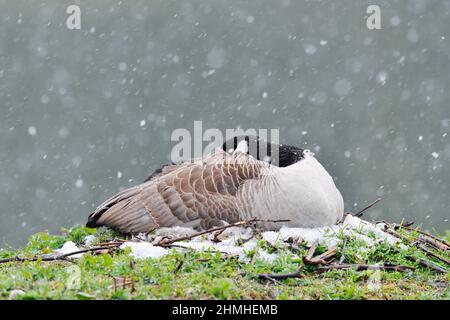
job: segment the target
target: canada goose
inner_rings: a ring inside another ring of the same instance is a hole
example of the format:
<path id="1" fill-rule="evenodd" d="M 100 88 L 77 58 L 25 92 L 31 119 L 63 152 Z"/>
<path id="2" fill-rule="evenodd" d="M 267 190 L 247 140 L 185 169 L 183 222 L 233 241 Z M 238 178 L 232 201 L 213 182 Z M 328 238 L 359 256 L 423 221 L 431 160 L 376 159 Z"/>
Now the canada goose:
<path id="1" fill-rule="evenodd" d="M 260 160 L 259 154 L 250 148 L 255 137 L 243 136 L 232 139 L 206 157 L 184 162 L 179 164 L 169 164 L 156 171 L 143 183 L 120 192 L 100 205 L 88 218 L 87 227 L 107 226 L 123 233 L 133 234 L 150 231 L 162 227 L 182 226 L 203 229 L 252 218 L 267 219 L 290 219 L 285 225 L 293 227 L 314 227 L 337 224 L 343 217 L 343 200 L 330 175 L 308 150 L 286 145 L 275 145 L 256 138 L 256 149 L 264 148 L 269 157 L 274 147 L 279 149 L 279 159 L 273 159 L 279 166 Z M 264 222 L 261 226 L 266 229 L 272 229 L 280 226 Z"/>

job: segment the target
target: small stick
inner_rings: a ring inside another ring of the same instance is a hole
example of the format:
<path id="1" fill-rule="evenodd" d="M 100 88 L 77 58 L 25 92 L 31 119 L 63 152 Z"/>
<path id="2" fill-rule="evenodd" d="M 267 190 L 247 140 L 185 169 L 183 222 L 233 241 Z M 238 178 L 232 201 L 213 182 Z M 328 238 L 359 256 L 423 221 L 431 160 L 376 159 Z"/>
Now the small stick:
<path id="1" fill-rule="evenodd" d="M 289 248 L 291 251 L 292 252 L 296 254 L 297 254 L 301 251 L 299 247 L 295 244 L 294 243 L 290 243 L 289 246 Z"/>
<path id="2" fill-rule="evenodd" d="M 355 214 L 353 215 L 356 217 L 361 217 L 365 211 L 366 211 L 382 200 L 381 198 L 377 198 L 377 199 L 361 210 L 359 211 Z"/>
<path id="3" fill-rule="evenodd" d="M 347 238 L 345 238 L 342 246 L 341 252 L 341 256 L 339 260 L 339 264 L 342 264 L 344 262 L 345 258 L 344 252 L 346 248 L 347 242 Z"/>
<path id="4" fill-rule="evenodd" d="M 447 264 L 448 265 L 450 265 L 450 260 L 447 259 L 438 255 L 435 253 L 429 250 L 424 246 L 420 244 L 416 244 L 416 246 L 420 249 L 427 255 L 434 258 L 439 260 Z"/>
<path id="5" fill-rule="evenodd" d="M 259 279 L 272 280 L 284 280 L 290 278 L 301 278 L 302 276 L 302 275 L 298 270 L 297 272 L 285 274 L 259 274 L 258 277 Z"/>
<path id="6" fill-rule="evenodd" d="M 75 264 L 77 264 L 77 262 L 73 259 L 67 257 L 63 257 L 59 259 L 65 261 Z"/>
<path id="7" fill-rule="evenodd" d="M 258 275 L 258 278 L 262 280 L 267 280 L 279 285 L 282 285 L 282 283 L 278 280 L 274 278 L 273 278 L 268 274 L 260 274 L 262 275 Z"/>
<path id="8" fill-rule="evenodd" d="M 319 271 L 326 271 L 334 269 L 346 269 L 355 268 L 357 272 L 358 271 L 367 270 L 371 270 L 394 271 L 398 271 L 415 270 L 415 267 L 402 265 L 375 265 L 355 264 L 334 264 L 330 265 L 317 267 Z"/>
<path id="9" fill-rule="evenodd" d="M 414 223 L 413 221 L 409 222 L 405 221 L 407 222 L 401 222 L 400 224 L 394 223 L 392 225 L 395 231 L 396 230 L 403 228 L 411 227 Z"/>
<path id="10" fill-rule="evenodd" d="M 193 261 L 197 262 L 207 262 L 213 260 L 210 258 L 198 258 Z"/>
<path id="11" fill-rule="evenodd" d="M 324 260 L 328 260 L 332 258 L 336 255 L 337 250 L 336 248 L 332 248 L 330 249 L 316 257 L 312 258 L 315 259 Z"/>
<path id="12" fill-rule="evenodd" d="M 101 246 L 112 245 L 110 246 L 116 245 L 120 245 L 126 242 L 131 241 L 129 240 L 117 239 L 117 240 L 109 242 L 106 242 L 98 243 L 97 246 Z"/>
<path id="13" fill-rule="evenodd" d="M 417 263 L 422 266 L 433 270 L 437 272 L 438 273 L 447 273 L 447 271 L 439 266 L 431 262 L 420 258 L 416 258 L 411 256 L 406 256 L 407 259 Z"/>
<path id="14" fill-rule="evenodd" d="M 184 263 L 184 260 L 180 260 L 180 261 L 176 267 L 174 271 L 174 274 L 177 274 L 181 269 Z"/>
<path id="15" fill-rule="evenodd" d="M 417 229 L 411 228 L 409 226 L 405 227 L 402 227 L 410 231 L 415 231 L 419 233 L 429 237 L 439 242 L 440 242 L 448 247 L 450 247 L 450 243 L 449 243 L 443 239 L 437 237 L 431 234 L 421 230 Z"/>
<path id="16" fill-rule="evenodd" d="M 409 244 L 413 244 L 411 240 L 410 240 L 406 237 L 395 231 L 390 229 L 386 226 L 384 229 L 384 231 L 392 235 L 397 238 L 402 240 L 408 243 Z"/>
<path id="17" fill-rule="evenodd" d="M 390 234 L 402 240 L 407 243 L 416 247 L 421 250 L 428 256 L 432 257 L 441 261 L 449 265 L 450 265 L 450 260 L 446 259 L 447 258 L 442 257 L 426 248 L 425 246 L 417 242 L 413 242 L 406 237 L 393 230 L 389 229 L 384 230 Z"/>
<path id="18" fill-rule="evenodd" d="M 438 273 L 447 273 L 447 271 L 439 266 L 427 261 L 423 259 L 419 259 L 419 264 L 423 266 L 431 269 L 437 272 Z"/>
<path id="19" fill-rule="evenodd" d="M 311 260 L 317 248 L 317 244 L 314 243 L 309 249 L 306 256 L 305 255 L 304 260 L 309 260 L 307 261 Z"/>
<path id="20" fill-rule="evenodd" d="M 419 241 L 424 243 L 425 244 L 431 245 L 431 246 L 443 251 L 447 251 L 450 250 L 450 247 L 434 239 L 430 238 L 426 236 L 422 236 L 418 238 Z"/>
<path id="21" fill-rule="evenodd" d="M 252 235 L 245 239 L 241 239 L 241 244 L 243 244 L 251 240 L 257 236 L 258 234 L 255 230 Z"/>
<path id="22" fill-rule="evenodd" d="M 120 286 L 121 286 L 124 291 L 127 287 L 131 286 L 131 292 L 134 292 L 135 290 L 135 283 L 133 278 L 123 277 L 113 277 L 113 288 L 115 293 Z"/>
<path id="23" fill-rule="evenodd" d="M 214 233 L 213 239 L 210 241 L 217 243 L 221 242 L 222 240 L 221 241 L 218 237 L 226 230 L 224 229 L 223 229 L 219 231 Z"/>
<path id="24" fill-rule="evenodd" d="M 303 258 L 303 262 L 306 264 L 314 265 L 318 265 L 320 264 L 325 265 L 329 264 L 336 254 L 336 248 L 331 248 L 325 252 L 315 257 L 310 258 L 309 254 Z"/>
<path id="25" fill-rule="evenodd" d="M 32 258 L 23 258 L 17 257 L 17 256 L 12 258 L 2 259 L 1 258 L 0 263 L 16 262 L 37 261 L 39 260 L 44 261 L 49 261 L 62 260 L 67 261 L 67 258 L 74 255 L 82 253 L 99 251 L 116 247 L 120 246 L 116 244 L 113 245 L 89 248 L 76 251 L 64 254 L 57 255 L 48 257 L 44 256 L 35 256 Z"/>

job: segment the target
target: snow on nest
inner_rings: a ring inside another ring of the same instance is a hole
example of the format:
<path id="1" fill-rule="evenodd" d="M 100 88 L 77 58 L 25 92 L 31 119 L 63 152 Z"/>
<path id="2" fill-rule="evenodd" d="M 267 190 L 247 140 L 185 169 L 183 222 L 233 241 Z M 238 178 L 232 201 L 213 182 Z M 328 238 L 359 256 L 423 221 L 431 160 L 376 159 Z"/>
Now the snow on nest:
<path id="1" fill-rule="evenodd" d="M 386 241 L 390 244 L 395 244 L 400 240 L 383 231 L 384 224 L 376 225 L 351 215 L 347 215 L 343 223 L 338 225 L 314 228 L 292 228 L 282 227 L 278 232 L 270 231 L 264 232 L 262 235 L 265 240 L 272 244 L 274 244 L 288 240 L 290 238 L 296 241 L 304 240 L 309 245 L 316 244 L 323 245 L 329 248 L 333 248 L 338 246 L 342 240 L 340 235 L 344 235 L 349 237 L 353 237 L 364 242 L 369 246 Z"/>
<path id="2" fill-rule="evenodd" d="M 64 243 L 64 245 L 59 249 L 55 250 L 55 253 L 59 255 L 68 254 L 74 252 L 80 251 L 81 249 L 77 247 L 77 246 L 74 242 L 70 241 L 68 241 Z M 75 254 L 70 257 L 72 258 L 78 258 L 82 256 L 84 254 L 82 253 L 78 253 L 80 254 Z"/>
<path id="3" fill-rule="evenodd" d="M 342 241 L 343 235 L 360 240 L 365 243 L 365 247 L 361 247 L 361 252 L 377 243 L 386 241 L 390 244 L 397 244 L 400 240 L 383 231 L 384 224 L 380 224 L 376 225 L 353 216 L 347 215 L 343 223 L 338 225 L 315 228 L 293 228 L 283 227 L 278 231 L 266 231 L 261 234 L 262 238 L 273 246 L 286 246 L 285 241 L 305 242 L 309 245 L 316 244 L 325 246 L 329 248 L 337 247 Z M 263 260 L 268 262 L 272 262 L 277 259 L 278 255 L 274 253 L 271 254 L 263 249 L 258 247 L 258 238 L 252 238 L 253 233 L 253 229 L 240 227 L 230 227 L 224 231 L 214 239 L 214 234 L 212 233 L 195 237 L 187 241 L 182 241 L 176 242 L 176 250 L 183 249 L 179 247 L 189 248 L 199 251 L 217 251 L 229 255 L 236 256 L 240 261 L 249 262 L 250 260 L 248 253 L 253 250 L 255 251 L 255 259 Z M 173 228 L 162 228 L 151 235 L 149 240 L 154 244 L 158 243 L 163 237 L 168 237 L 175 238 L 192 235 L 196 232 L 191 228 L 175 227 Z M 147 246 L 150 251 L 154 250 L 155 246 Z"/>
<path id="4" fill-rule="evenodd" d="M 165 248 L 156 246 L 148 242 L 142 242 L 126 242 L 120 246 L 120 250 L 121 249 L 131 248 L 131 256 L 137 259 L 154 258 L 160 258 L 170 252 Z"/>
<path id="5" fill-rule="evenodd" d="M 93 244 L 93 243 L 96 239 L 97 238 L 93 235 L 89 235 L 85 237 L 84 236 L 84 241 L 85 245 L 87 245 L 88 246 Z"/>
<path id="6" fill-rule="evenodd" d="M 250 251 L 256 249 L 257 258 L 261 258 L 268 261 L 273 261 L 277 257 L 268 253 L 261 249 L 257 248 L 257 239 L 251 239 L 253 232 L 251 228 L 232 227 L 224 230 L 225 231 L 216 237 L 221 242 L 214 241 L 214 235 L 210 234 L 204 237 L 200 236 L 184 242 L 176 242 L 177 246 L 181 246 L 186 248 L 190 248 L 199 251 L 217 251 L 228 255 L 237 256 L 240 261 L 246 262 L 250 261 L 246 254 Z M 238 244 L 243 241 L 242 245 Z"/>
<path id="7" fill-rule="evenodd" d="M 342 224 L 332 226 L 313 228 L 293 228 L 283 227 L 278 231 L 266 231 L 261 234 L 262 239 L 275 246 L 287 246 L 286 242 L 306 242 L 308 246 L 315 244 L 321 245 L 331 248 L 337 247 L 342 241 L 342 235 L 362 241 L 366 245 L 361 247 L 361 252 L 376 244 L 385 241 L 390 244 L 397 244 L 400 240 L 383 231 L 384 224 L 374 224 L 348 214 Z M 278 255 L 274 253 L 271 254 L 259 247 L 257 237 L 253 237 L 253 228 L 231 227 L 226 229 L 219 235 L 211 233 L 195 237 L 187 241 L 176 242 L 175 250 L 191 249 L 199 251 L 217 251 L 229 255 L 236 256 L 241 262 L 250 262 L 248 253 L 254 250 L 256 259 L 272 262 L 277 259 Z M 132 256 L 138 259 L 159 258 L 169 253 L 169 249 L 155 245 L 163 238 L 167 237 L 174 238 L 191 235 L 197 232 L 190 228 L 174 227 L 172 228 L 162 228 L 147 237 L 148 241 L 136 240 L 146 236 L 141 236 L 126 242 L 120 246 L 121 249 L 130 248 Z M 66 253 L 79 250 L 73 242 L 69 241 L 65 243 L 58 253 Z M 90 238 L 86 241 L 91 243 L 94 239 Z"/>

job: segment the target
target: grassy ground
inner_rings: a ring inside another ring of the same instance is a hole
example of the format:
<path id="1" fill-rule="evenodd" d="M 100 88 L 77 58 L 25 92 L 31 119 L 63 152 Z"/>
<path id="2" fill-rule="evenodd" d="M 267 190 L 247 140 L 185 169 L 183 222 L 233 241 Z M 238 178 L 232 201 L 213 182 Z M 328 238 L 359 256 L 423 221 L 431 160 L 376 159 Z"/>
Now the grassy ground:
<path id="1" fill-rule="evenodd" d="M 232 257 L 225 258 L 218 252 L 181 252 L 171 249 L 171 253 L 159 259 L 134 260 L 127 251 L 116 249 L 98 253 L 89 253 L 74 261 L 60 261 L 12 262 L 0 264 L 0 299 L 14 298 L 19 299 L 450 299 L 449 272 L 439 274 L 412 261 L 410 257 L 425 259 L 439 265 L 445 270 L 448 266 L 424 255 L 421 251 L 414 247 L 402 251 L 385 243 L 361 250 L 366 245 L 354 239 L 347 239 L 345 247 L 338 248 L 337 259 L 343 254 L 345 263 L 388 264 L 415 266 L 415 271 L 378 271 L 334 270 L 322 273 L 317 272 L 316 267 L 304 264 L 301 258 L 293 258 L 288 248 L 275 248 L 260 240 L 259 245 L 269 251 L 277 251 L 280 257 L 272 263 L 257 260 L 250 263 L 242 263 Z M 65 241 L 70 240 L 82 246 L 85 235 L 96 234 L 95 230 L 75 226 L 58 236 L 41 233 L 32 236 L 27 246 L 19 250 L 2 249 L 0 259 L 15 257 L 31 257 L 48 253 L 62 246 Z M 300 270 L 302 277 L 276 281 L 259 280 L 258 273 L 288 273 Z M 110 240 L 115 236 L 109 231 L 97 231 L 98 242 Z M 306 255 L 307 247 L 299 244 L 298 257 Z M 413 233 L 404 234 L 412 238 L 417 235 Z M 316 254 L 327 249 L 319 247 Z M 445 238 L 450 241 L 450 232 Z M 250 257 L 255 253 L 249 252 Z"/>

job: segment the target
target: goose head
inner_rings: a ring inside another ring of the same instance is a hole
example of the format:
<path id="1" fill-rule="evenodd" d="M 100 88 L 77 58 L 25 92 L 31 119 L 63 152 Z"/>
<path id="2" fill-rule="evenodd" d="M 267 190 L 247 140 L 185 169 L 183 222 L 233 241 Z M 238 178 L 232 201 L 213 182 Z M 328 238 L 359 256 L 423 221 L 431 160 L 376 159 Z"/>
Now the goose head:
<path id="1" fill-rule="evenodd" d="M 259 160 L 267 162 L 279 167 L 287 167 L 304 159 L 304 149 L 295 146 L 284 144 L 277 144 L 266 141 L 258 136 L 246 135 L 239 136 L 236 136 L 228 140 L 222 145 L 222 149 L 228 153 L 232 153 L 239 149 Z"/>

